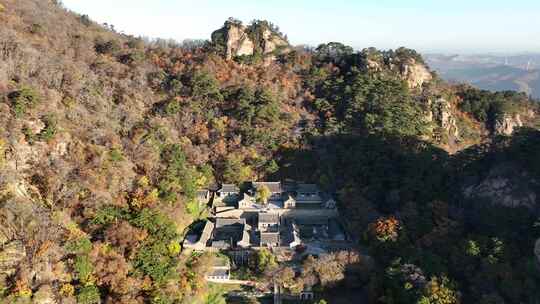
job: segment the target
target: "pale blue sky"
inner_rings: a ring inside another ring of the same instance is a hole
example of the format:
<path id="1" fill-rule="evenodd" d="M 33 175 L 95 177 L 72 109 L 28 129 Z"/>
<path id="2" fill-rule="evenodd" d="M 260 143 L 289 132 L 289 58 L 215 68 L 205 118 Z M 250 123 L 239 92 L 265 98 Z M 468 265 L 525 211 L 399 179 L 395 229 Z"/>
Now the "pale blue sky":
<path id="1" fill-rule="evenodd" d="M 384 49 L 405 46 L 424 52 L 440 51 L 457 52 L 540 52 L 540 0 L 534 0 L 341 0 L 178 0 L 63 0 L 65 6 L 76 12 L 89 15 L 93 20 L 114 24 L 116 29 L 133 35 L 176 39 L 180 41 L 187 38 L 209 39 L 212 31 L 220 27 L 227 18 L 232 16 L 247 22 L 253 19 L 265 19 L 277 24 L 293 44 L 305 44 L 316 45 L 323 42 L 338 41 L 359 48 L 373 46 Z"/>

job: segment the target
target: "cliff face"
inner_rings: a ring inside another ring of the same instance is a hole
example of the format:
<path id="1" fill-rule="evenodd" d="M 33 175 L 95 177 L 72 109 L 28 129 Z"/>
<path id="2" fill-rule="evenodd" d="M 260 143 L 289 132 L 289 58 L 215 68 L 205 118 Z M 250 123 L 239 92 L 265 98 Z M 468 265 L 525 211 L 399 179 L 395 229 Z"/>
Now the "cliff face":
<path id="1" fill-rule="evenodd" d="M 221 29 L 217 31 L 212 34 L 212 40 L 216 43 L 225 43 L 226 47 L 225 53 L 228 60 L 232 59 L 236 56 L 248 55 L 253 55 L 254 51 L 254 43 L 249 37 L 246 31 L 246 27 L 240 24 L 230 22 L 225 24 L 225 26 Z M 223 41 L 219 39 L 225 39 Z"/>
<path id="2" fill-rule="evenodd" d="M 434 113 L 435 120 L 438 126 L 444 130 L 445 134 L 447 134 L 454 137 L 456 140 L 459 139 L 459 131 L 455 115 L 451 105 L 447 100 L 443 98 L 439 98 L 434 102 L 432 106 L 432 110 Z"/>
<path id="3" fill-rule="evenodd" d="M 399 71 L 402 79 L 406 81 L 409 87 L 413 89 L 416 88 L 421 88 L 423 84 L 427 83 L 431 81 L 433 77 L 431 73 L 425 64 L 417 62 L 411 58 L 410 60 L 399 65 Z"/>
<path id="4" fill-rule="evenodd" d="M 273 57 L 272 55 L 277 51 L 286 52 L 289 50 L 290 46 L 286 39 L 279 33 L 272 29 L 270 24 L 264 21 L 258 21 L 249 26 L 245 26 L 240 22 L 229 18 L 222 28 L 216 31 L 212 35 L 212 42 L 217 46 L 222 47 L 227 60 L 231 60 L 238 56 L 250 56 L 259 53 L 264 56 Z"/>

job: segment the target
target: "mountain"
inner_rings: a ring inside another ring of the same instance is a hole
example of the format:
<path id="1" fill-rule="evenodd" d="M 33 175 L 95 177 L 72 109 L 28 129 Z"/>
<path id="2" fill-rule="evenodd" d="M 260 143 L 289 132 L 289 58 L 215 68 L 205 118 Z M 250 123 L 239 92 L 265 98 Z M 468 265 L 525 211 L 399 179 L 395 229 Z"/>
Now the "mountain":
<path id="1" fill-rule="evenodd" d="M 354 246 L 333 253 L 308 255 L 300 245 L 297 258 L 285 263 L 276 248 L 249 251 L 245 265 L 232 265 L 233 276 L 254 284 L 241 290 L 257 296 L 257 288 L 271 292 L 275 286 L 295 296 L 305 289 L 333 303 L 362 299 L 374 303 L 534 303 L 540 296 L 540 278 L 534 250 L 540 231 L 538 227 L 540 166 L 539 106 L 525 94 L 511 91 L 495 92 L 449 83 L 432 72 L 419 52 L 405 48 L 386 51 L 368 48 L 358 52 L 338 42 L 323 43 L 314 49 L 293 46 L 272 22 L 256 20 L 248 24 L 230 18 L 206 40 L 182 44 L 160 40 L 149 41 L 116 32 L 112 26 L 96 24 L 90 17 L 67 11 L 58 0 L 2 0 L 0 7 L 0 191 L 0 303 L 152 303 L 225 303 L 226 287 L 205 281 L 217 259 L 233 253 L 224 251 L 220 255 L 192 252 L 182 246 L 187 234 L 212 217 L 212 210 L 199 194 L 226 184 L 254 181 L 294 181 L 317 184 L 337 201 L 341 225 Z M 327 228 L 307 225 L 307 234 L 328 233 Z M 249 219 L 243 225 L 257 225 Z"/>
<path id="2" fill-rule="evenodd" d="M 482 89 L 497 91 L 513 90 L 523 92 L 535 98 L 540 98 L 540 72 L 539 68 L 540 56 L 535 54 L 510 56 L 478 55 L 452 55 L 427 54 L 426 59 L 429 65 L 438 72 L 441 77 L 449 81 L 469 83 Z"/>

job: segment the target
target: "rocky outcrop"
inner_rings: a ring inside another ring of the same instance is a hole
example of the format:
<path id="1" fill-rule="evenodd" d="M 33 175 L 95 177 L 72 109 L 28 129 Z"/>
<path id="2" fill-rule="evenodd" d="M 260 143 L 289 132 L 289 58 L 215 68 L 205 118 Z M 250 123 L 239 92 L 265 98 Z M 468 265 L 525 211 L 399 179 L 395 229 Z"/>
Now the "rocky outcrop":
<path id="1" fill-rule="evenodd" d="M 223 49 L 223 53 L 228 61 L 238 56 L 248 56 L 256 54 L 257 52 L 273 59 L 275 52 L 279 50 L 283 52 L 290 50 L 290 46 L 286 39 L 271 29 L 268 23 L 264 21 L 260 21 L 247 27 L 237 20 L 229 19 L 222 28 L 216 31 L 212 35 L 212 40 L 213 44 Z"/>
<path id="2" fill-rule="evenodd" d="M 538 212 L 538 189 L 540 189 L 540 183 L 533 178 L 525 171 L 515 164 L 505 163 L 507 164 L 500 164 L 492 168 L 487 175 L 483 178 L 469 183 L 463 187 L 463 193 L 466 198 L 473 199 L 479 199 L 488 201 L 494 204 L 501 205 L 507 207 L 525 207 Z"/>
<path id="3" fill-rule="evenodd" d="M 423 84 L 427 83 L 431 81 L 433 77 L 431 73 L 424 63 L 417 63 L 415 59 L 411 58 L 405 62 L 400 64 L 399 68 L 400 70 L 400 74 L 402 79 L 407 82 L 408 86 L 412 89 L 417 88 L 422 88 Z"/>
<path id="4" fill-rule="evenodd" d="M 515 129 L 524 125 L 521 119 L 521 118 L 520 114 L 510 115 L 512 114 L 504 114 L 503 116 L 495 121 L 493 129 L 496 134 L 503 135 L 512 135 Z"/>
<path id="5" fill-rule="evenodd" d="M 283 38 L 281 36 L 274 33 L 268 28 L 266 28 L 263 32 L 263 44 L 263 54 L 268 54 L 272 53 L 278 49 L 281 48 L 287 48 L 289 47 L 289 43 Z"/>
<path id="6" fill-rule="evenodd" d="M 246 27 L 239 23 L 229 21 L 225 23 L 223 28 L 217 31 L 212 34 L 212 39 L 214 43 L 221 44 L 225 44 L 225 57 L 229 60 L 237 56 L 248 55 L 253 55 L 254 51 L 254 43 L 249 37 L 246 31 Z"/>
<path id="7" fill-rule="evenodd" d="M 423 85 L 430 82 L 433 78 L 432 73 L 422 60 L 421 56 L 412 50 L 401 48 L 395 52 L 393 51 L 380 51 L 373 48 L 365 49 L 360 53 L 360 59 L 363 64 L 363 68 L 371 72 L 379 73 L 382 72 L 387 72 L 392 76 L 396 76 L 405 81 L 410 89 L 422 88 Z"/>
<path id="8" fill-rule="evenodd" d="M 431 105 L 432 111 L 432 115 L 434 119 L 437 124 L 444 132 L 444 133 L 449 135 L 456 139 L 459 139 L 459 129 L 457 125 L 457 121 L 452 110 L 451 104 L 443 98 L 439 98 Z"/>
<path id="9" fill-rule="evenodd" d="M 56 304 L 55 296 L 52 291 L 52 288 L 48 285 L 44 285 L 39 288 L 39 290 L 34 294 L 33 299 L 33 304 Z"/>
<path id="10" fill-rule="evenodd" d="M 13 275 L 21 261 L 25 259 L 26 255 L 26 251 L 21 241 L 13 241 L 3 245 L 0 249 L 0 274 Z"/>

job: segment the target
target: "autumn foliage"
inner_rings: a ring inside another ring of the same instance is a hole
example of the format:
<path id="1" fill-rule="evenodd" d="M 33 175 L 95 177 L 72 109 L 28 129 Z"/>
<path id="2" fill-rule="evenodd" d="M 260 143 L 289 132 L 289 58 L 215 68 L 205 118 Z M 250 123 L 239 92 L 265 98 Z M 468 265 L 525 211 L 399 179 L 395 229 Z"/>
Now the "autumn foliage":
<path id="1" fill-rule="evenodd" d="M 395 242 L 399 236 L 399 232 L 401 228 L 399 220 L 392 216 L 389 217 L 377 219 L 374 223 L 370 224 L 369 230 L 372 236 L 373 236 L 378 240 L 382 242 Z"/>

